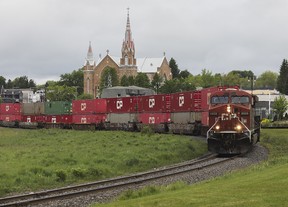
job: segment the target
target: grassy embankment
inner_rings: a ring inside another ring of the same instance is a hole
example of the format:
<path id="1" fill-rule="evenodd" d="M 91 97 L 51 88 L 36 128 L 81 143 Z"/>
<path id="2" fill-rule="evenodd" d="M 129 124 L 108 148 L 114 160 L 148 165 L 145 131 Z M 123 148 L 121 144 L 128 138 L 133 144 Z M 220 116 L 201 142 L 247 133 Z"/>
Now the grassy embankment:
<path id="1" fill-rule="evenodd" d="M 98 205 L 109 207 L 115 206 L 136 207 L 163 207 L 187 207 L 193 206 L 210 207 L 214 206 L 221 207 L 242 207 L 246 206 L 253 207 L 288 206 L 288 198 L 287 194 L 288 190 L 288 129 L 263 129 L 261 137 L 261 144 L 267 147 L 270 152 L 268 160 L 260 164 L 235 172 L 226 175 L 215 179 L 190 186 L 182 183 L 177 183 L 167 187 L 148 187 L 142 190 L 135 192 L 126 192 L 117 202 L 105 205 Z"/>
<path id="2" fill-rule="evenodd" d="M 150 169 L 157 167 L 179 162 L 196 157 L 205 152 L 207 148 L 205 142 L 198 142 L 188 137 L 182 137 L 174 135 L 142 133 L 95 131 L 85 131 L 63 130 L 51 129 L 31 130 L 0 128 L 0 198 L 12 192 L 35 191 L 40 189 L 57 187 L 61 186 L 106 178 Z"/>

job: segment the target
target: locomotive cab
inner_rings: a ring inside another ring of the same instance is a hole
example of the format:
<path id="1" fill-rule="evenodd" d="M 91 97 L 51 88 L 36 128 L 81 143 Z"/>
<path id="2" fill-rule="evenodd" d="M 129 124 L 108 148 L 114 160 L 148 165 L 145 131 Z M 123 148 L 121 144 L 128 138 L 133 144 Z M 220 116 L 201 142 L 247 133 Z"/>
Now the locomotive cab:
<path id="1" fill-rule="evenodd" d="M 254 105 L 257 100 L 256 96 L 254 96 L 244 91 L 236 89 L 226 89 L 226 90 L 217 92 L 211 95 L 210 101 L 209 112 L 209 129 L 207 132 L 208 150 L 215 153 L 222 154 L 239 154 L 247 152 L 251 147 L 254 144 L 259 141 L 260 131 L 260 126 L 259 122 L 255 117 L 255 112 Z"/>

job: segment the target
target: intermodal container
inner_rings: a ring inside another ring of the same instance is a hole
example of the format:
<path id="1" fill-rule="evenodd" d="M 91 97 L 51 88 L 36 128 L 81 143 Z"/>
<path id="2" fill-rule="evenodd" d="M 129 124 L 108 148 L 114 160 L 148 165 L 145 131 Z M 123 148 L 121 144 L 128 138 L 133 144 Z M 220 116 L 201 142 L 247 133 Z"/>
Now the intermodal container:
<path id="1" fill-rule="evenodd" d="M 72 122 L 72 115 L 46 115 L 44 119 L 45 124 L 46 123 L 59 124 L 71 124 Z"/>
<path id="2" fill-rule="evenodd" d="M 138 118 L 136 113 L 109 113 L 107 116 L 107 122 L 120 124 L 123 123 L 136 122 L 138 121 Z"/>
<path id="3" fill-rule="evenodd" d="M 171 94 L 171 112 L 185 112 L 194 111 L 194 93 L 192 90 L 191 92 L 187 92 L 177 93 Z"/>
<path id="4" fill-rule="evenodd" d="M 144 124 L 154 124 L 169 123 L 171 120 L 171 114 L 169 113 L 142 113 L 138 115 L 139 122 L 143 123 Z"/>
<path id="5" fill-rule="evenodd" d="M 165 94 L 161 94 L 159 95 L 145 96 L 139 97 L 140 101 L 143 105 L 142 108 L 142 112 L 170 112 L 171 108 L 171 104 L 170 95 Z"/>
<path id="6" fill-rule="evenodd" d="M 21 104 L 19 103 L 1 103 L 0 106 L 1 110 L 1 114 L 10 115 L 20 115 L 21 113 Z"/>
<path id="7" fill-rule="evenodd" d="M 36 122 L 40 123 L 44 122 L 44 120 L 45 116 L 41 115 L 22 115 L 22 122 Z"/>
<path id="8" fill-rule="evenodd" d="M 50 102 L 45 102 L 45 114 L 50 115 L 55 115 L 68 114 L 72 114 L 72 102 L 66 101 L 52 101 Z"/>
<path id="9" fill-rule="evenodd" d="M 23 103 L 21 104 L 22 110 L 22 114 L 25 115 L 40 115 L 45 113 L 44 107 L 44 103 L 42 102 L 38 102 L 36 103 Z"/>
<path id="10" fill-rule="evenodd" d="M 107 106 L 106 99 L 91 99 L 89 100 L 73 100 L 72 103 L 72 110 L 73 114 L 91 114 L 102 113 L 106 113 L 107 111 Z"/>
<path id="11" fill-rule="evenodd" d="M 100 122 L 104 123 L 106 120 L 106 116 L 108 115 L 104 114 L 91 114 L 75 115 L 73 113 L 73 123 L 76 124 L 93 124 L 102 123 Z"/>
<path id="12" fill-rule="evenodd" d="M 17 115 L 5 114 L 1 114 L 0 117 L 0 121 L 7 122 L 12 122 L 19 121 L 20 123 L 21 119 L 21 115 Z"/>
<path id="13" fill-rule="evenodd" d="M 194 112 L 181 112 L 171 113 L 171 122 L 176 123 L 185 124 L 190 123 L 194 123 L 198 121 L 202 122 L 200 121 L 202 121 L 201 114 L 201 112 L 197 112 L 193 111 Z"/>
<path id="14" fill-rule="evenodd" d="M 138 112 L 142 110 L 142 104 L 138 97 L 120 97 L 118 98 L 107 98 L 107 112 L 110 113 L 127 113 L 132 112 L 130 113 Z"/>

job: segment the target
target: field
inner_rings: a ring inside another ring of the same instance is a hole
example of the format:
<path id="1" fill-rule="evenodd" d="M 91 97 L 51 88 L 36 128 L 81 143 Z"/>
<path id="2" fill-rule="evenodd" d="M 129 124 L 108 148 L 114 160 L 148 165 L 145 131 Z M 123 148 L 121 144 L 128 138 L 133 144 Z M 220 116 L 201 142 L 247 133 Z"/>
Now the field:
<path id="1" fill-rule="evenodd" d="M 126 193 L 116 202 L 104 205 L 94 205 L 98 207 L 102 206 L 111 207 L 113 206 L 138 207 L 185 207 L 192 206 L 210 207 L 214 206 L 221 207 L 234 207 L 251 206 L 253 207 L 288 206 L 288 199 L 287 195 L 288 185 L 288 129 L 263 129 L 261 137 L 261 144 L 268 148 L 270 152 L 268 160 L 260 164 L 235 172 L 226 175 L 212 180 L 189 186 L 183 183 L 177 183 L 167 187 L 155 187 L 151 186 L 137 192 Z"/>
<path id="2" fill-rule="evenodd" d="M 144 133 L 136 133 L 109 131 L 83 131 L 50 129 L 32 130 L 0 128 L 0 198 L 11 193 L 27 192 L 85 182 L 99 180 L 104 178 L 142 171 L 194 158 L 206 152 L 207 148 L 205 142 L 193 140 L 189 137 L 161 134 L 153 134 L 148 130 Z"/>

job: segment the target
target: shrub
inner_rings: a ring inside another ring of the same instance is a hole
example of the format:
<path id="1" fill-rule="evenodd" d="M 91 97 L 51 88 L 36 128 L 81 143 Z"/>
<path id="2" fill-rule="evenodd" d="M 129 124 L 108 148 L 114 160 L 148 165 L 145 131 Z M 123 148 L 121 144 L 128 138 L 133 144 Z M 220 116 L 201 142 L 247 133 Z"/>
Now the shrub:
<path id="1" fill-rule="evenodd" d="M 64 182 L 65 181 L 67 176 L 65 172 L 62 170 L 57 170 L 56 173 L 56 181 L 59 182 Z"/>
<path id="2" fill-rule="evenodd" d="M 72 171 L 72 175 L 77 178 L 84 178 L 86 173 L 85 170 L 86 169 L 77 168 L 73 168 Z"/>
<path id="3" fill-rule="evenodd" d="M 150 136 L 154 134 L 154 131 L 150 126 L 146 125 L 142 127 L 144 128 L 141 129 L 141 134 L 145 134 L 149 136 Z"/>
<path id="4" fill-rule="evenodd" d="M 126 163 L 127 166 L 131 167 L 139 164 L 140 161 L 138 160 L 140 159 L 134 158 L 127 160 Z"/>

